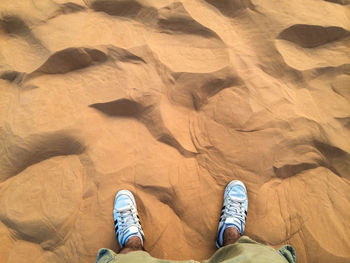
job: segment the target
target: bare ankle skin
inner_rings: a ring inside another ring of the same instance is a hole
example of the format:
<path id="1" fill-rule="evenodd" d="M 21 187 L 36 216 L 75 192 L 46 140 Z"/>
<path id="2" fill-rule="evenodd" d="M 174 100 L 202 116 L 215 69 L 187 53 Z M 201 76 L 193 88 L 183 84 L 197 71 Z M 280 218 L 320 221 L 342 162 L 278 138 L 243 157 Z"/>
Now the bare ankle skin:
<path id="1" fill-rule="evenodd" d="M 142 246 L 142 244 L 140 238 L 136 236 L 134 236 L 130 238 L 129 239 L 125 245 L 120 251 L 119 254 L 126 254 L 130 252 L 141 250 L 145 250 L 144 249 Z"/>
<path id="2" fill-rule="evenodd" d="M 225 229 L 223 239 L 223 246 L 230 245 L 230 244 L 234 244 L 240 237 L 241 236 L 237 229 L 234 227 L 229 227 Z"/>

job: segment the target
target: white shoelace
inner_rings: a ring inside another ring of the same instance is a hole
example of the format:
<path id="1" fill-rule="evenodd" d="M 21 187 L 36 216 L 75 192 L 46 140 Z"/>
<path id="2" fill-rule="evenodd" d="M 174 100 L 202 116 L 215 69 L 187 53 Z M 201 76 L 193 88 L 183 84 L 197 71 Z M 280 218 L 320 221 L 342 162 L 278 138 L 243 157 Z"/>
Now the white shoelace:
<path id="1" fill-rule="evenodd" d="M 244 201 L 242 201 L 234 200 L 229 197 L 227 198 L 229 199 L 226 206 L 225 207 L 224 213 L 222 217 L 222 220 L 225 220 L 226 218 L 233 217 L 237 218 L 242 222 L 244 222 L 245 218 L 245 210 L 243 204 Z"/>
<path id="2" fill-rule="evenodd" d="M 139 228 L 139 219 L 137 218 L 135 209 L 131 208 L 126 208 L 117 211 L 118 215 L 118 231 L 120 231 L 122 233 L 131 226 L 135 226 Z"/>

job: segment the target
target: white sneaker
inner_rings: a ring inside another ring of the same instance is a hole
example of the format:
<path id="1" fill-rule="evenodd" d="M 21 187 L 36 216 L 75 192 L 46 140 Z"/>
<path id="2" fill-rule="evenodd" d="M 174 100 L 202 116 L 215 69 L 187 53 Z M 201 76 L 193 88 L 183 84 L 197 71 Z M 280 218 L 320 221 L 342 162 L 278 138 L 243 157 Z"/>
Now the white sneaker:
<path id="1" fill-rule="evenodd" d="M 248 210 L 248 201 L 247 192 L 245 186 L 242 181 L 234 180 L 227 185 L 225 189 L 223 206 L 220 218 L 217 235 L 217 239 L 216 246 L 219 248 L 223 246 L 223 236 L 224 232 L 227 227 L 235 227 L 239 232 L 241 236 L 244 231 L 247 212 Z"/>
<path id="2" fill-rule="evenodd" d="M 141 241 L 143 247 L 143 242 L 145 238 L 140 222 L 138 215 L 136 203 L 134 197 L 130 191 L 126 190 L 122 190 L 117 193 L 115 199 L 113 212 L 115 228 L 116 233 L 120 246 L 124 247 L 129 238 L 135 236 L 139 237 Z"/>

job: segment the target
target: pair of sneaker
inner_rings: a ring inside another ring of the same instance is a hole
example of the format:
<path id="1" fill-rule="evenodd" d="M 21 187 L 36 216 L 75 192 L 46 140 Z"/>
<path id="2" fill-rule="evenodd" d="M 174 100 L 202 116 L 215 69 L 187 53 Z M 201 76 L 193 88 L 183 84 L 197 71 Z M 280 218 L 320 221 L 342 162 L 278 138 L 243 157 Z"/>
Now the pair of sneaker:
<path id="1" fill-rule="evenodd" d="M 226 228 L 231 227 L 235 227 L 242 236 L 244 231 L 248 205 L 247 191 L 243 182 L 237 180 L 233 180 L 226 186 L 224 194 L 224 200 L 218 228 L 216 246 L 219 248 L 223 246 L 223 235 Z M 135 199 L 131 192 L 127 190 L 121 190 L 116 195 L 113 209 L 115 229 L 120 246 L 124 247 L 129 238 L 135 236 L 139 237 L 142 245 L 145 237 L 139 218 Z"/>

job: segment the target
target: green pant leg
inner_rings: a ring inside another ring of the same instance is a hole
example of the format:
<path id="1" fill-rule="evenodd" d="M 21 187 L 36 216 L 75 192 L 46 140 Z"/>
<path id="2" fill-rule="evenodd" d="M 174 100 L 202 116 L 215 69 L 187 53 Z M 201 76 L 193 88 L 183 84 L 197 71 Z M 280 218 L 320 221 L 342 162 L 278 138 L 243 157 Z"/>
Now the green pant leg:
<path id="1" fill-rule="evenodd" d="M 109 263 L 116 262 L 116 255 L 112 250 L 105 248 L 103 248 L 99 250 L 97 258 L 95 262 L 96 263 Z"/>
<path id="2" fill-rule="evenodd" d="M 125 254 L 117 254 L 111 250 L 103 248 L 99 250 L 98 256 L 96 262 L 97 263 L 135 263 L 188 263 L 200 263 L 198 262 L 193 260 L 185 261 L 178 261 L 168 260 L 158 259 L 153 257 L 148 253 L 144 251 L 138 251 L 132 252 Z"/>
<path id="3" fill-rule="evenodd" d="M 205 263 L 220 263 L 218 262 L 226 263 L 248 263 L 252 262 L 257 263 L 295 263 L 295 253 L 294 249 L 290 246 L 285 246 L 278 251 L 268 246 L 263 245 L 252 240 L 246 236 L 242 236 L 235 244 L 229 245 L 221 248 L 209 259 L 202 262 Z"/>
<path id="4" fill-rule="evenodd" d="M 281 247 L 278 251 L 281 255 L 285 257 L 289 263 L 295 263 L 296 261 L 296 253 L 293 247 L 289 245 L 284 245 L 286 246 Z"/>

